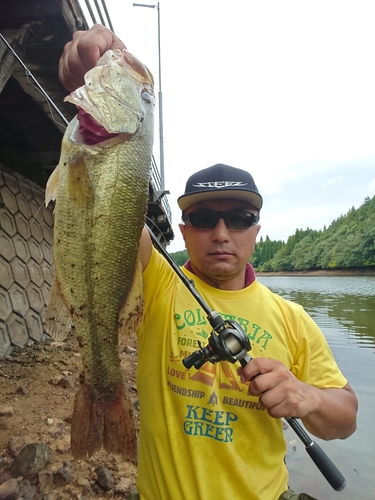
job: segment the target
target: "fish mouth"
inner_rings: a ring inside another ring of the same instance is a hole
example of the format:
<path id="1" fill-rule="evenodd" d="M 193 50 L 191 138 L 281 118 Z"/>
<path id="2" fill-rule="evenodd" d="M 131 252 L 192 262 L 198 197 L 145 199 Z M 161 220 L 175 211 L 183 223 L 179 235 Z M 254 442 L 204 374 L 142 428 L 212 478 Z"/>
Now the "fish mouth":
<path id="1" fill-rule="evenodd" d="M 112 133 L 108 132 L 92 115 L 87 112 L 82 108 L 78 107 L 78 113 L 77 117 L 79 124 L 79 129 L 80 141 L 87 145 L 94 145 L 106 141 L 115 137 L 120 134 Z"/>
<path id="2" fill-rule="evenodd" d="M 74 103 L 78 109 L 77 117 L 79 126 L 75 129 L 74 140 L 87 145 L 94 145 L 109 141 L 113 142 L 114 138 L 120 136 L 122 140 L 127 140 L 136 134 L 150 106 L 154 104 L 153 78 L 147 67 L 125 49 L 121 51 L 116 49 L 107 51 L 98 62 L 85 76 L 85 84 L 66 97 L 64 101 Z"/>

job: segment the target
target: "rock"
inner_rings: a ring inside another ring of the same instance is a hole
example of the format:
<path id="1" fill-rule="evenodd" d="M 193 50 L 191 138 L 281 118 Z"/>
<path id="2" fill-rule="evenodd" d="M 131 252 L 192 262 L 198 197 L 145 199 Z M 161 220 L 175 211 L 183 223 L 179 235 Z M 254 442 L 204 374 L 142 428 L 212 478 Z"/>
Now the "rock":
<path id="1" fill-rule="evenodd" d="M 53 477 L 53 472 L 48 470 L 43 470 L 38 473 L 39 488 L 39 492 L 48 494 L 51 490 L 53 486 L 54 476 Z"/>
<path id="2" fill-rule="evenodd" d="M 51 342 L 51 344 L 50 345 L 55 348 L 64 346 L 66 344 L 63 342 L 54 341 L 56 342 Z"/>
<path id="3" fill-rule="evenodd" d="M 114 489 L 115 492 L 124 494 L 125 493 L 129 490 L 131 483 L 131 479 L 129 478 L 121 478 L 119 482 L 116 485 Z"/>
<path id="4" fill-rule="evenodd" d="M 19 490 L 20 490 L 19 485 L 17 479 L 12 478 L 4 482 L 0 485 L 0 500 L 15 500 L 18 498 Z"/>
<path id="5" fill-rule="evenodd" d="M 47 466 L 52 459 L 53 455 L 49 446 L 43 443 L 34 443 L 32 444 L 28 444 L 22 448 L 19 454 L 15 459 L 11 467 L 11 471 L 12 477 L 23 476 L 25 479 L 34 474 L 37 474 Z"/>
<path id="6" fill-rule="evenodd" d="M 66 497 L 62 497 L 59 491 L 53 491 L 48 494 L 38 494 L 35 496 L 33 500 L 60 500 L 63 498 L 68 498 Z M 72 497 L 68 497 L 69 499 L 70 500 L 72 499 Z"/>
<path id="7" fill-rule="evenodd" d="M 1 470 L 0 471 L 0 484 L 1 484 L 10 479 L 12 479 L 11 475 L 10 475 L 9 471 L 5 470 L 7 469 L 5 468 Z"/>
<path id="8" fill-rule="evenodd" d="M 89 480 L 87 478 L 79 477 L 76 482 L 79 487 L 90 489 L 91 488 L 91 484 Z"/>
<path id="9" fill-rule="evenodd" d="M 54 474 L 54 483 L 58 486 L 63 486 L 69 484 L 73 481 L 73 477 L 72 473 L 68 467 L 61 467 L 61 468 L 57 470 Z"/>
<path id="10" fill-rule="evenodd" d="M 57 386 L 59 383 L 61 377 L 59 376 L 61 375 L 55 375 L 50 379 L 48 380 L 48 384 L 52 385 L 53 386 Z"/>
<path id="11" fill-rule="evenodd" d="M 127 345 L 124 350 L 125 353 L 129 354 L 133 354 L 137 353 L 137 349 L 134 348 L 129 345 Z"/>
<path id="12" fill-rule="evenodd" d="M 36 491 L 36 487 L 31 485 L 29 481 L 26 478 L 19 483 L 19 497 L 23 498 L 23 500 L 32 500 L 34 497 Z"/>
<path id="13" fill-rule="evenodd" d="M 17 390 L 16 392 L 19 394 L 26 396 L 29 396 L 30 393 L 27 388 L 26 388 L 22 386 L 20 386 Z"/>
<path id="14" fill-rule="evenodd" d="M 64 388 L 74 388 L 74 379 L 70 376 L 64 376 L 59 380 L 58 385 L 59 385 Z"/>
<path id="15" fill-rule="evenodd" d="M 10 417 L 14 416 L 14 412 L 13 407 L 9 406 L 1 405 L 0 408 L 0 417 Z"/>
<path id="16" fill-rule="evenodd" d="M 113 488 L 114 484 L 114 479 L 110 471 L 107 469 L 102 465 L 100 465 L 97 469 L 97 474 L 98 476 L 97 481 L 99 485 L 103 490 L 108 491 Z"/>
<path id="17" fill-rule="evenodd" d="M 15 458 L 26 444 L 26 442 L 24 438 L 18 436 L 10 439 L 10 440 L 7 447 L 8 452 L 12 458 Z"/>

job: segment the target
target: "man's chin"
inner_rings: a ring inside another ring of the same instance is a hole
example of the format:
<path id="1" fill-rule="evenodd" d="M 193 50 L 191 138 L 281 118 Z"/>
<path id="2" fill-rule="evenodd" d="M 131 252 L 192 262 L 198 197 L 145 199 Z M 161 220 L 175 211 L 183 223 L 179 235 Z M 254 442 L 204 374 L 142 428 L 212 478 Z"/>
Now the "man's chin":
<path id="1" fill-rule="evenodd" d="M 219 280 L 221 281 L 230 279 L 236 276 L 238 272 L 234 267 L 234 266 L 224 262 L 221 262 L 214 265 L 207 265 L 203 270 L 203 274 L 212 279 L 216 281 Z"/>

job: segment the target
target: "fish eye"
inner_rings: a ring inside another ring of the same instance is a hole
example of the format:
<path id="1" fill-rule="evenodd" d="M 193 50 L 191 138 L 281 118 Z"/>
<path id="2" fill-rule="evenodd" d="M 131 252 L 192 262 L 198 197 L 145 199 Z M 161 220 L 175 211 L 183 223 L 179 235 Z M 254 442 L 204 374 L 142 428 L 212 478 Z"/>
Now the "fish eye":
<path id="1" fill-rule="evenodd" d="M 152 97 L 149 92 L 145 89 L 141 92 L 141 96 L 146 102 L 151 103 L 152 101 Z"/>

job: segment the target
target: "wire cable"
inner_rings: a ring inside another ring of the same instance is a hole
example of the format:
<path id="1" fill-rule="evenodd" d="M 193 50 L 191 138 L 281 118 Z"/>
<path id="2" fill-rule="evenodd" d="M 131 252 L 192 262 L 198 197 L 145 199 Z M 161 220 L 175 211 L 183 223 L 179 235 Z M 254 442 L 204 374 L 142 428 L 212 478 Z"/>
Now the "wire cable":
<path id="1" fill-rule="evenodd" d="M 69 123 L 68 121 L 60 110 L 52 100 L 43 88 L 36 79 L 28 68 L 14 50 L 2 34 L 0 32 L 0 37 L 2 41 L 11 52 L 25 70 L 26 76 L 31 78 L 35 84 L 36 87 L 46 100 L 53 108 L 55 110 L 66 125 L 66 127 Z"/>

